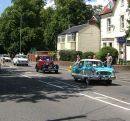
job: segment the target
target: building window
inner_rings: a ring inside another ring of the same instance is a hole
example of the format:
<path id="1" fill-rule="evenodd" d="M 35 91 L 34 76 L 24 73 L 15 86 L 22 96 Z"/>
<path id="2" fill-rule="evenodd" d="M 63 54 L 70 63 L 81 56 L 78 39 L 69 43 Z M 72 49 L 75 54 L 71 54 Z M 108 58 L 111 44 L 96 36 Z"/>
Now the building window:
<path id="1" fill-rule="evenodd" d="M 127 40 L 127 46 L 130 46 L 130 40 Z"/>
<path id="2" fill-rule="evenodd" d="M 120 28 L 121 30 L 124 29 L 124 15 L 121 15 L 120 18 Z"/>
<path id="3" fill-rule="evenodd" d="M 76 39 L 76 34 L 72 34 L 68 35 L 68 41 L 75 41 Z"/>
<path id="4" fill-rule="evenodd" d="M 106 47 L 106 43 L 103 43 L 103 47 Z"/>
<path id="5" fill-rule="evenodd" d="M 111 31 L 111 19 L 109 19 L 111 18 L 107 19 L 107 31 Z"/>
<path id="6" fill-rule="evenodd" d="M 124 0 L 121 0 L 121 7 L 124 6 Z"/>
<path id="7" fill-rule="evenodd" d="M 72 35 L 72 41 L 75 41 L 76 39 L 76 34 L 74 32 Z"/>
<path id="8" fill-rule="evenodd" d="M 109 46 L 112 47 L 112 43 L 110 41 Z"/>
<path id="9" fill-rule="evenodd" d="M 61 36 L 61 42 L 65 42 L 65 36 Z"/>
<path id="10" fill-rule="evenodd" d="M 60 42 L 61 38 L 62 37 L 58 37 L 58 42 Z"/>

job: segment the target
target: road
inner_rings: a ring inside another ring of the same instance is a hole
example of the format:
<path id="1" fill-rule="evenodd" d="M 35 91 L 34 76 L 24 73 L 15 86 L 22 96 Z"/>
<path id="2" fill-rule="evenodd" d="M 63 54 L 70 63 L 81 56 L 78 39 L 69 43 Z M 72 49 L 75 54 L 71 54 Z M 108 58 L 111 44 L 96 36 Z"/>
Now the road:
<path id="1" fill-rule="evenodd" d="M 65 67 L 60 67 L 59 74 L 49 73 L 44 74 L 41 72 L 35 72 L 34 65 L 32 63 L 27 67 L 18 66 L 18 67 L 12 65 L 12 64 L 8 63 L 7 66 L 3 67 L 0 73 L 0 121 L 130 121 L 130 75 L 128 71 L 121 71 L 117 70 L 116 77 L 117 75 L 117 79 L 113 81 L 113 83 L 110 87 L 103 84 L 92 84 L 87 87 L 84 82 L 75 82 L 72 78 L 70 74 Z"/>

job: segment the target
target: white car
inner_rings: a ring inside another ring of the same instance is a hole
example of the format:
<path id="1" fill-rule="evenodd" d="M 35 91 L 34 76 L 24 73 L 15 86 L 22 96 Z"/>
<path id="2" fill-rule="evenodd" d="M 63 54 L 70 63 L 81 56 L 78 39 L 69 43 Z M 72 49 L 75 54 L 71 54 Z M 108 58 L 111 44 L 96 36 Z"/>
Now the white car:
<path id="1" fill-rule="evenodd" d="M 11 62 L 11 59 L 9 55 L 8 54 L 5 54 L 1 55 L 1 61 L 4 62 L 2 61 L 7 62 Z"/>
<path id="2" fill-rule="evenodd" d="M 17 54 L 13 59 L 13 64 L 18 66 L 19 65 L 24 65 L 28 66 L 28 57 L 27 59 L 26 55 L 21 54 Z"/>

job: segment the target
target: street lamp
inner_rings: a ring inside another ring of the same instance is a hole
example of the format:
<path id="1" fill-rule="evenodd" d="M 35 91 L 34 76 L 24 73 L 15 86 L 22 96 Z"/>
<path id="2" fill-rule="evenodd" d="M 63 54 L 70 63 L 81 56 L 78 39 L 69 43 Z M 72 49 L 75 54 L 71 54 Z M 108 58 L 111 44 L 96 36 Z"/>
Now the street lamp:
<path id="1" fill-rule="evenodd" d="M 22 24 L 22 14 L 20 17 L 20 54 L 21 52 L 21 38 L 22 32 L 21 34 Z"/>

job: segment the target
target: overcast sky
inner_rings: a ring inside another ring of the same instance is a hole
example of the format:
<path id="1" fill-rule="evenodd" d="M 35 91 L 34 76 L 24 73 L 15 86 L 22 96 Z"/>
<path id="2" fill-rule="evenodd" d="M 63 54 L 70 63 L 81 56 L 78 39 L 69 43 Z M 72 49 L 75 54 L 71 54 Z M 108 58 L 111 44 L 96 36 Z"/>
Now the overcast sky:
<path id="1" fill-rule="evenodd" d="M 109 0 L 86 0 L 86 4 L 99 5 L 100 4 L 104 6 L 105 5 L 109 2 L 107 1 L 111 1 Z M 0 15 L 4 10 L 5 8 L 11 5 L 11 0 L 0 0 Z M 54 4 L 54 0 L 48 0 L 47 2 L 47 6 L 50 6 Z"/>

